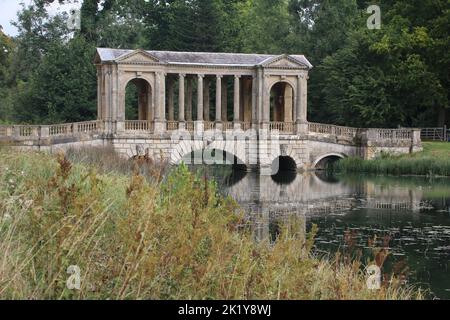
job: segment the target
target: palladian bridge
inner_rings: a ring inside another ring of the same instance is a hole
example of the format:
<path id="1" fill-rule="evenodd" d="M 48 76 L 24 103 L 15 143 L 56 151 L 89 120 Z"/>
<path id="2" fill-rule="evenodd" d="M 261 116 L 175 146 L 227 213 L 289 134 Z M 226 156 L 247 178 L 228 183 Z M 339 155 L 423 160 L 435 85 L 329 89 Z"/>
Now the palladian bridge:
<path id="1" fill-rule="evenodd" d="M 327 161 L 352 156 L 370 159 L 383 151 L 391 153 L 411 153 L 421 150 L 420 129 L 374 129 L 345 127 L 307 122 L 307 90 L 308 74 L 313 65 L 302 55 L 279 55 L 153 51 L 98 48 L 94 62 L 97 68 L 98 114 L 97 119 L 89 122 L 48 125 L 0 125 L 0 142 L 19 148 L 49 151 L 85 146 L 113 146 L 116 151 L 129 157 L 135 156 L 137 152 L 145 152 L 152 158 L 178 163 L 194 152 L 201 150 L 214 154 L 218 151 L 250 169 L 261 170 L 269 169 L 276 160 L 292 169 L 306 170 L 323 167 Z M 126 92 L 134 89 L 137 97 L 134 109 L 130 107 L 131 95 Z"/>

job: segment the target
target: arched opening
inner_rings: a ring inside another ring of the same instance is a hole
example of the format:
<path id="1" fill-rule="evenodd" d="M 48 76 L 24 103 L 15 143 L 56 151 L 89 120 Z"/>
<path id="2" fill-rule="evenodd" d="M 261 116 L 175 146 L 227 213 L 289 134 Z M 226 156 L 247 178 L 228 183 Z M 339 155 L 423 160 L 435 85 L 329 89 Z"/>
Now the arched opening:
<path id="1" fill-rule="evenodd" d="M 131 79 L 127 84 L 125 90 L 125 120 L 146 120 L 150 121 L 153 119 L 152 100 L 152 92 L 150 84 L 146 80 L 142 79 Z"/>
<path id="2" fill-rule="evenodd" d="M 333 167 L 336 163 L 344 158 L 344 156 L 337 154 L 331 154 L 325 156 L 321 158 L 315 163 L 314 168 L 316 170 L 328 171 L 333 169 Z"/>
<path id="3" fill-rule="evenodd" d="M 233 169 L 245 171 L 247 170 L 247 168 L 243 161 L 236 156 L 226 151 L 217 149 L 201 149 L 203 150 L 198 150 L 188 153 L 181 158 L 180 162 L 190 165 L 202 165 L 231 166 Z"/>
<path id="4" fill-rule="evenodd" d="M 272 162 L 272 178 L 274 182 L 281 184 L 290 184 L 295 180 L 297 168 L 297 165 L 294 159 L 288 156 L 281 156 L 277 158 Z"/>
<path id="5" fill-rule="evenodd" d="M 279 122 L 292 123 L 294 119 L 294 89 L 289 83 L 285 82 L 278 82 L 272 86 L 270 93 L 270 116 L 271 122 Z"/>
<path id="6" fill-rule="evenodd" d="M 224 185 L 229 187 L 241 181 L 247 174 L 247 168 L 237 156 L 225 151 L 216 149 L 208 150 L 203 149 L 191 152 L 183 156 L 180 161 L 187 165 L 195 172 L 199 173 L 208 177 L 213 177 L 220 185 Z"/>

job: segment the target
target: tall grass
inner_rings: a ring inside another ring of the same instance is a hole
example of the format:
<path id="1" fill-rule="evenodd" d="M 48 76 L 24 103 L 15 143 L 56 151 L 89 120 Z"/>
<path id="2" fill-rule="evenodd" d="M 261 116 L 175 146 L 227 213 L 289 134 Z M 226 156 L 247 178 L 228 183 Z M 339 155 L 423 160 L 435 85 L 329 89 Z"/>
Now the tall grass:
<path id="1" fill-rule="evenodd" d="M 398 175 L 411 175 L 434 176 L 450 176 L 450 158 L 441 158 L 423 157 L 419 158 L 401 157 L 386 157 L 372 160 L 363 160 L 359 158 L 350 158 L 344 159 L 334 164 L 334 170 L 345 173 L 366 173 L 375 174 Z"/>
<path id="2" fill-rule="evenodd" d="M 377 158 L 373 160 L 364 160 L 357 158 L 348 158 L 338 162 L 333 165 L 332 169 L 344 173 L 365 173 L 391 175 L 410 175 L 433 176 L 450 176 L 450 144 L 442 142 L 423 142 L 423 152 L 415 153 L 407 155 L 396 155 L 382 154 Z"/>
<path id="3" fill-rule="evenodd" d="M 111 172 L 99 174 L 92 166 L 70 162 L 68 157 L 0 150 L 0 290 L 0 299 L 421 299 L 421 292 L 403 286 L 394 278 L 377 291 L 367 290 L 366 279 L 359 262 L 344 263 L 338 259 L 325 260 L 312 256 L 313 235 L 299 236 L 298 227 L 285 228 L 275 245 L 254 241 L 250 229 L 246 227 L 235 201 L 218 195 L 214 182 L 194 176 L 183 166 L 172 171 L 163 179 L 146 179 L 137 172 L 131 176 Z M 67 289 L 68 269 L 72 264 L 81 269 L 81 290 Z"/>

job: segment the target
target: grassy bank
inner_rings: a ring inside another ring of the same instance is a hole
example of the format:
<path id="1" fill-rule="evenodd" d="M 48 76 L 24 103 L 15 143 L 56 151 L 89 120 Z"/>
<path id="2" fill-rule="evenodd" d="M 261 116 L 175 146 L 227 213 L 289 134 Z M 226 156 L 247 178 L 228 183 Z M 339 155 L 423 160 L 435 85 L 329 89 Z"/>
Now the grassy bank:
<path id="1" fill-rule="evenodd" d="M 218 195 L 214 183 L 194 176 L 184 166 L 174 169 L 162 178 L 158 170 L 151 171 L 147 179 L 140 175 L 127 175 L 118 171 L 127 170 L 127 164 L 117 159 L 118 164 L 88 165 L 90 156 L 82 157 L 72 154 L 70 159 L 79 159 L 75 164 L 63 156 L 59 157 L 36 153 L 19 153 L 0 149 L 0 284 L 0 299 L 280 299 L 422 299 L 421 293 L 402 286 L 399 280 L 388 277 L 380 290 L 368 290 L 360 262 L 346 262 L 338 257 L 330 260 L 320 259 L 312 255 L 313 235 L 300 236 L 295 222 L 283 231 L 278 241 L 272 245 L 254 241 L 250 228 L 246 226 L 234 202 Z M 66 285 L 68 266 L 79 266 L 81 290 L 69 290 Z M 374 260 L 381 261 L 384 255 L 379 252 Z"/>
<path id="2" fill-rule="evenodd" d="M 412 175 L 435 176 L 450 176 L 450 143 L 430 142 L 423 142 L 424 151 L 419 153 L 404 155 L 383 155 L 376 159 L 372 160 L 364 160 L 357 158 L 348 158 L 338 162 L 334 165 L 334 169 L 343 173 L 366 173 L 375 174 L 398 175 Z"/>

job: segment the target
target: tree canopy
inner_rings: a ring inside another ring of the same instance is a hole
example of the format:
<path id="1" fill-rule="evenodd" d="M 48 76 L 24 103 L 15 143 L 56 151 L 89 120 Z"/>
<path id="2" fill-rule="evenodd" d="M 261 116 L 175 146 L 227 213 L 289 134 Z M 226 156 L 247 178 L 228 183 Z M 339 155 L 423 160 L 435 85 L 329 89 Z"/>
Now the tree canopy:
<path id="1" fill-rule="evenodd" d="M 449 125 L 450 15 L 450 2 L 446 0 L 399 0 L 395 1 L 331 0 L 83 0 L 81 8 L 81 29 L 73 31 L 67 29 L 67 14 L 49 15 L 47 5 L 55 0 L 34 0 L 31 5 L 24 5 L 18 14 L 16 25 L 19 34 L 12 38 L 0 31 L 0 122 L 34 123 L 90 120 L 96 117 L 96 79 L 93 59 L 96 46 L 137 49 L 226 52 L 289 53 L 305 54 L 315 67 L 310 73 L 309 90 L 309 120 L 362 127 L 431 126 Z M 382 27 L 378 30 L 369 30 L 366 23 L 368 16 L 367 7 L 374 2 L 381 7 Z M 60 3 L 71 3 L 71 0 L 59 0 Z"/>

